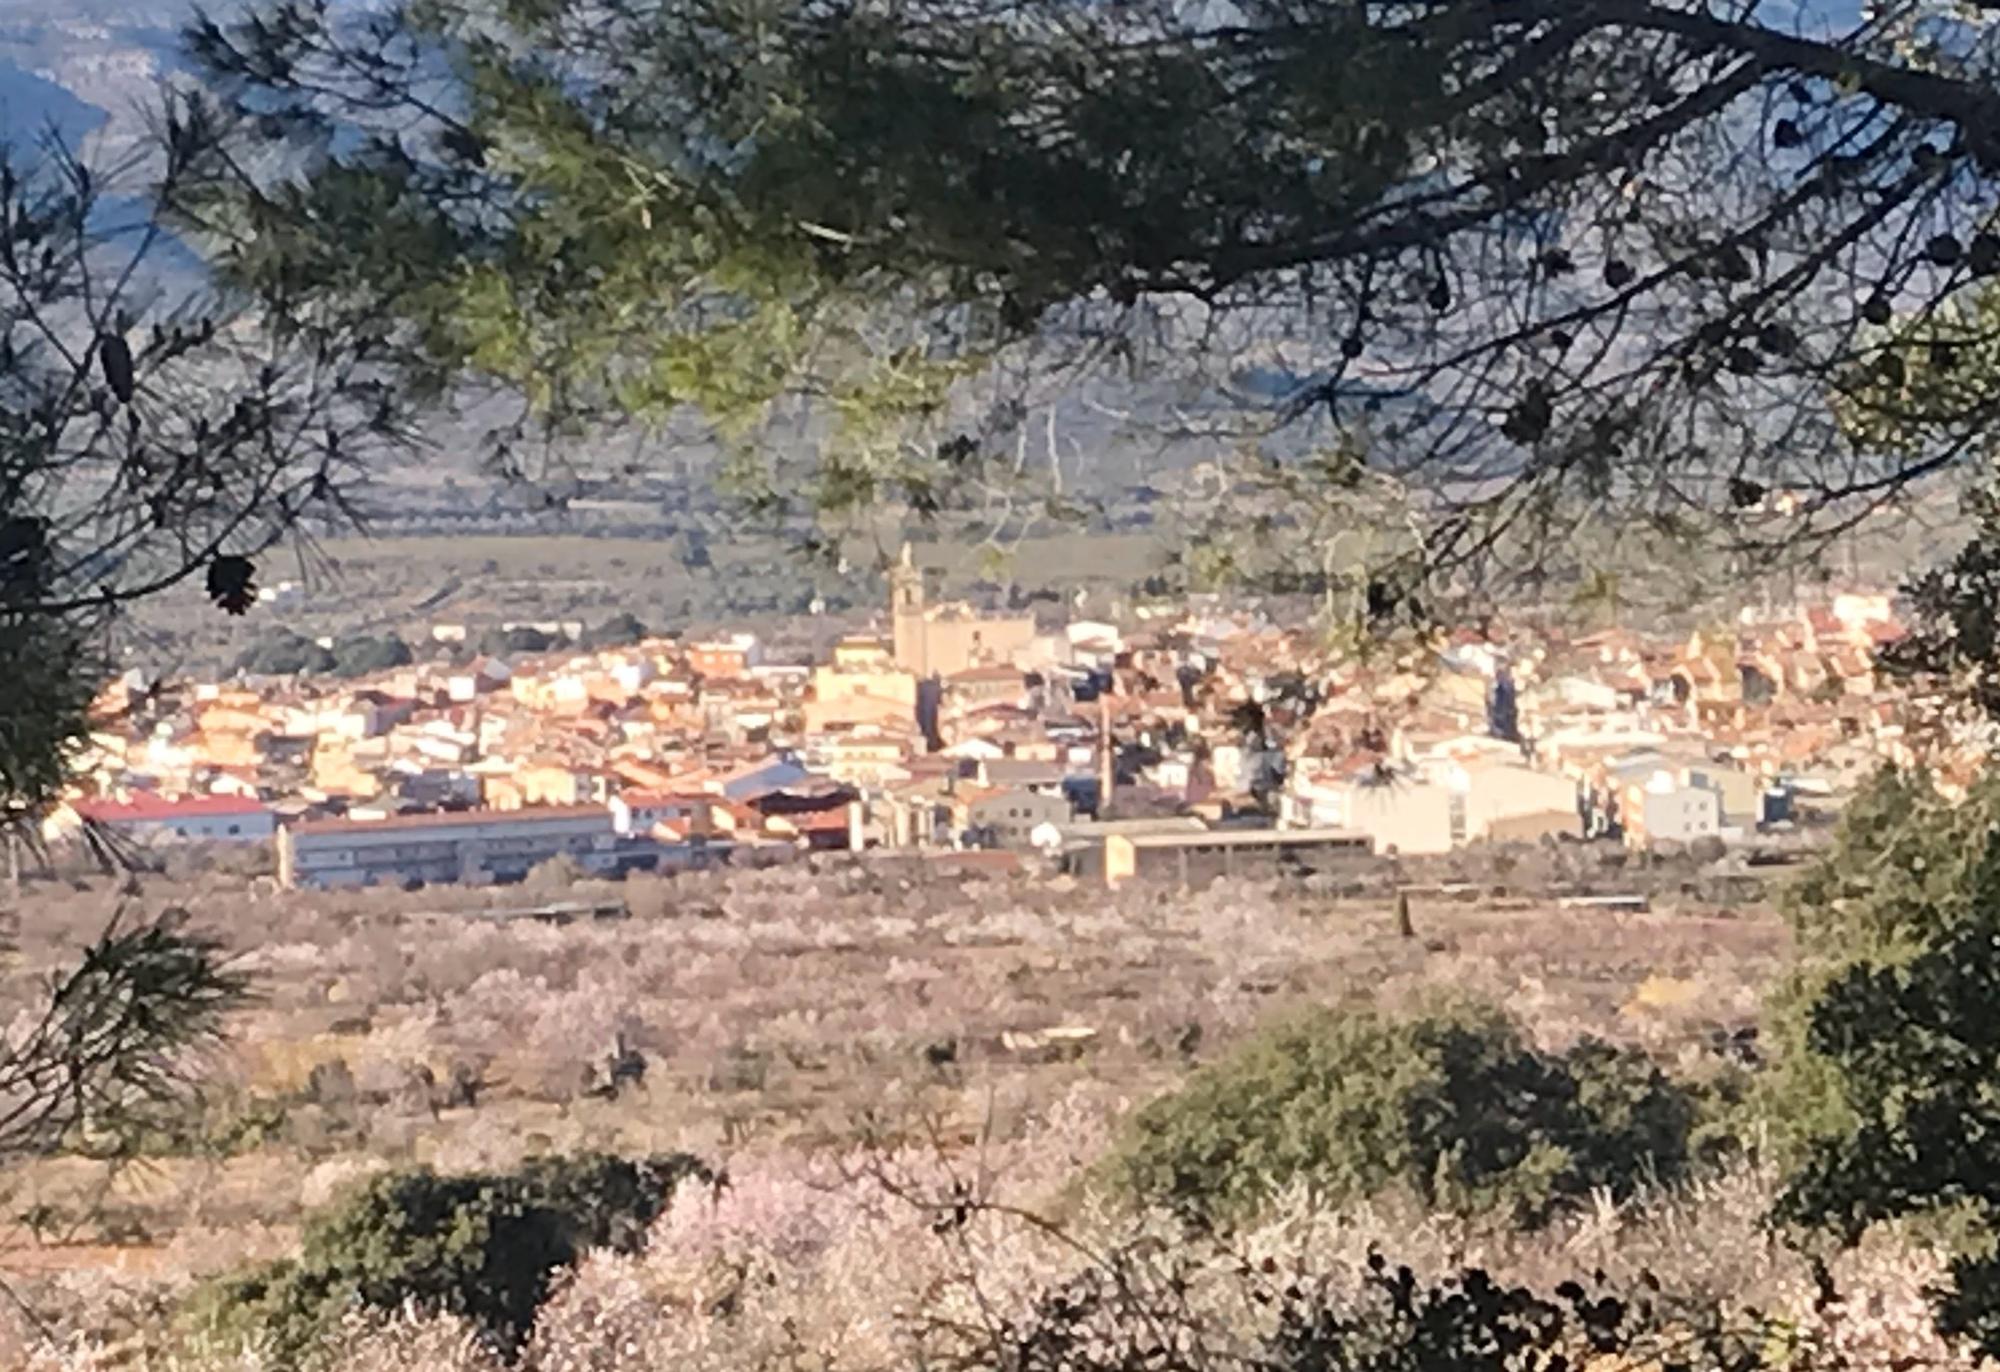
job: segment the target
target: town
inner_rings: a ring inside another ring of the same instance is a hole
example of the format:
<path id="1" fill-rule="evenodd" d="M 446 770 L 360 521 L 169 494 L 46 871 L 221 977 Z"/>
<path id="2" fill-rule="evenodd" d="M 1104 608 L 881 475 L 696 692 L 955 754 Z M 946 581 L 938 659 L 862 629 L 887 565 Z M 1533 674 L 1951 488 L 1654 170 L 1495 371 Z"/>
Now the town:
<path id="1" fill-rule="evenodd" d="M 1625 629 L 1449 632 L 1418 660 L 1330 659 L 1313 632 L 1200 602 L 1141 606 L 1128 623 L 991 614 L 933 599 L 906 548 L 873 631 L 844 635 L 823 661 L 772 661 L 749 632 L 406 665 L 343 681 L 249 674 L 221 684 L 154 682 L 135 670 L 104 692 L 73 796 L 46 821 L 52 841 L 95 835 L 142 848 L 180 842 L 275 845 L 275 873 L 285 887 L 512 883 L 554 860 L 591 875 L 666 872 L 808 852 L 894 853 L 1066 871 L 1102 881 L 1333 869 L 1360 856 L 1424 857 L 1478 844 L 1614 840 L 1636 849 L 1717 851 L 1791 829 L 1800 804 L 1830 804 L 1883 763 L 1912 760 L 1904 694 L 1877 676 L 1877 651 L 1902 636 L 1889 595 L 1859 590 L 1674 638 Z M 435 640 L 463 640 L 464 626 L 436 625 Z"/>

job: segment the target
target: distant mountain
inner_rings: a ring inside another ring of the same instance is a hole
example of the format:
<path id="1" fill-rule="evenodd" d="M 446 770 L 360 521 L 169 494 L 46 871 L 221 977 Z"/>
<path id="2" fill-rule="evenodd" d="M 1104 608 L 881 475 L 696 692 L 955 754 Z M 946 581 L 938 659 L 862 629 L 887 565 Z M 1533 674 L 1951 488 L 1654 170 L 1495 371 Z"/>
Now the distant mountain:
<path id="1" fill-rule="evenodd" d="M 146 221 L 145 207 L 125 191 L 143 192 L 146 162 L 126 162 L 147 130 L 151 114 L 160 107 L 164 83 L 182 68 L 177 25 L 193 8 L 176 0 L 0 0 L 0 140 L 28 155 L 50 135 L 83 154 L 99 171 L 124 166 L 130 173 L 127 183 L 107 188 L 94 217 L 99 228 L 123 230 Z M 142 277 L 173 288 L 198 284 L 201 266 L 193 251 L 169 237 L 155 244 Z"/>
<path id="2" fill-rule="evenodd" d="M 0 125 L 10 143 L 37 138 L 50 130 L 72 146 L 107 123 L 106 113 L 52 80 L 23 69 L 13 62 L 0 59 Z"/>
<path id="3" fill-rule="evenodd" d="M 91 134 L 116 138 L 122 130 L 139 131 L 147 110 L 158 104 L 162 80 L 180 67 L 177 25 L 193 8 L 172 2 L 147 4 L 146 0 L 0 0 L 0 131 L 16 143 L 37 136 L 52 127 L 71 140 Z"/>

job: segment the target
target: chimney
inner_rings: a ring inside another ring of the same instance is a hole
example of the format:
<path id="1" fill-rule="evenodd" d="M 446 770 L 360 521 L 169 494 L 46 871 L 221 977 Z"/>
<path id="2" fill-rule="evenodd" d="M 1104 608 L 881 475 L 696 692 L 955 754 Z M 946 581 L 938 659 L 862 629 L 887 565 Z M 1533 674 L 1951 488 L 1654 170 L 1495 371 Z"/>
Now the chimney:
<path id="1" fill-rule="evenodd" d="M 1109 705 L 1109 684 L 1098 692 L 1099 720 L 1098 750 L 1099 754 L 1099 792 L 1098 819 L 1109 818 L 1112 809 L 1115 786 L 1114 752 Z"/>

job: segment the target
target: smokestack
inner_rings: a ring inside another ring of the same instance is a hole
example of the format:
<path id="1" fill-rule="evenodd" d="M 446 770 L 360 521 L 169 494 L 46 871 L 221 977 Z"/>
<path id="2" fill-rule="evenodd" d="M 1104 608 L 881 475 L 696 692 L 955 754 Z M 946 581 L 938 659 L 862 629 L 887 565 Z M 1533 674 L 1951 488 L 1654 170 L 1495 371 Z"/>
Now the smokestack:
<path id="1" fill-rule="evenodd" d="M 1099 795 L 1098 818 L 1109 818 L 1112 808 L 1115 783 L 1114 753 L 1109 705 L 1109 684 L 1098 692 L 1099 720 L 1098 748 L 1099 752 Z"/>

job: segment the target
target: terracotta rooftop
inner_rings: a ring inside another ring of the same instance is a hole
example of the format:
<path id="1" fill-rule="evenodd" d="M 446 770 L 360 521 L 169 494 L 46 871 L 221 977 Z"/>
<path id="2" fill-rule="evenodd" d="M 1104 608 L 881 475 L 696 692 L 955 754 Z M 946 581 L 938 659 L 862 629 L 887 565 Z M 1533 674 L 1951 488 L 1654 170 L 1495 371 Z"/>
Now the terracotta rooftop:
<path id="1" fill-rule="evenodd" d="M 669 805 L 710 804 L 716 800 L 714 793 L 694 791 L 667 791 L 636 789 L 627 789 L 619 793 L 618 799 L 635 808 L 649 808 Z"/>
<path id="2" fill-rule="evenodd" d="M 512 810 L 482 810 L 414 813 L 373 820 L 357 819 L 330 819 L 307 821 L 291 826 L 292 832 L 306 834 L 368 832 L 384 830 L 465 827 L 483 824 L 595 819 L 602 820 L 608 832 L 612 822 L 608 807 L 596 805 L 526 807 Z"/>
<path id="3" fill-rule="evenodd" d="M 168 798 L 145 792 L 133 792 L 125 801 L 100 798 L 79 800 L 71 805 L 76 813 L 89 820 L 102 823 L 158 822 L 193 818 L 238 816 L 264 813 L 269 808 L 257 799 L 235 796 L 197 795 Z"/>

